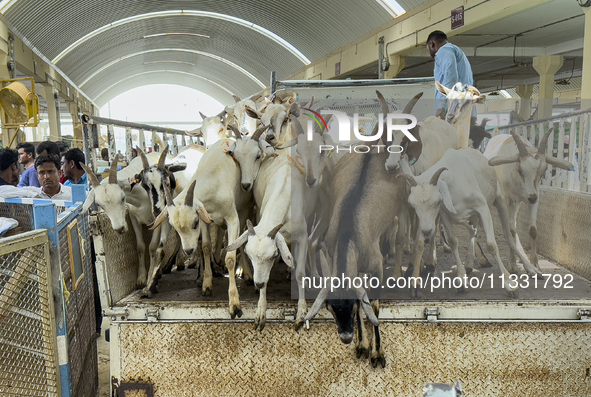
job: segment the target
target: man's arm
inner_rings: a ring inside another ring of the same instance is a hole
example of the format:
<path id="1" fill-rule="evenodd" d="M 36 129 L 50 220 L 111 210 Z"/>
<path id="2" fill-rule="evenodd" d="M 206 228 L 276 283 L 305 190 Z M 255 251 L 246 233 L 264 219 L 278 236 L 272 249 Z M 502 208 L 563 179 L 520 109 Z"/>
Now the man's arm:
<path id="1" fill-rule="evenodd" d="M 25 169 L 25 171 L 22 175 L 21 180 L 18 184 L 17 187 L 20 187 L 29 186 L 29 177 L 30 173 L 27 173 Z"/>

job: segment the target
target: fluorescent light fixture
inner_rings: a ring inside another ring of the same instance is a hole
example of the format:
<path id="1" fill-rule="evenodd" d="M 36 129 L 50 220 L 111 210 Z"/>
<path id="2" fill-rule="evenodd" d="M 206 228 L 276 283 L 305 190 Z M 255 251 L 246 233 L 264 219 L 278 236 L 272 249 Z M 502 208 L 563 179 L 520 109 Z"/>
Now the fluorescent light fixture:
<path id="1" fill-rule="evenodd" d="M 0 2 L 0 13 L 4 13 L 18 0 L 3 0 L 1 1 Z"/>
<path id="2" fill-rule="evenodd" d="M 377 1 L 382 7 L 388 11 L 393 18 L 395 18 L 406 13 L 405 9 L 395 0 L 377 0 Z"/>
<path id="3" fill-rule="evenodd" d="M 512 97 L 508 91 L 504 89 L 498 91 L 503 95 L 501 96 L 503 96 L 507 99 Z"/>
<path id="4" fill-rule="evenodd" d="M 175 51 L 205 56 L 222 62 L 244 74 L 258 84 L 263 89 L 267 87 L 264 84 L 248 71 L 236 64 L 226 59 L 213 54 L 195 50 L 181 49 L 173 49 L 170 48 L 166 49 L 158 49 L 148 50 L 126 55 L 115 60 L 103 66 L 94 72 L 80 84 L 77 86 L 81 88 L 90 80 L 101 72 L 123 60 L 136 56 L 151 53 L 166 51 Z"/>
<path id="5" fill-rule="evenodd" d="M 51 61 L 55 65 L 64 57 L 80 45 L 95 36 L 116 27 L 129 23 L 142 20 L 161 17 L 180 16 L 184 16 L 207 17 L 232 22 L 250 29 L 274 41 L 290 52 L 307 66 L 312 62 L 307 57 L 288 42 L 274 33 L 262 27 L 245 20 L 228 15 L 211 12 L 184 10 L 176 10 L 172 11 L 165 11 L 149 13 L 126 18 L 122 19 L 101 27 L 89 33 L 70 45 Z"/>
<path id="6" fill-rule="evenodd" d="M 230 91 L 226 88 L 219 84 L 203 77 L 198 75 L 186 72 L 179 71 L 173 70 L 160 70 L 158 71 L 152 71 L 139 73 L 125 78 L 111 85 L 104 90 L 95 97 L 95 101 L 109 90 L 127 80 L 143 75 L 157 73 L 174 73 L 186 75 L 195 78 L 203 80 L 210 84 L 214 85 L 219 88 L 226 92 L 230 95 L 234 95 L 234 93 Z"/>
<path id="7" fill-rule="evenodd" d="M 175 61 L 172 60 L 168 61 L 158 61 L 144 62 L 143 65 L 156 64 L 167 63 L 184 64 L 192 66 L 197 66 L 193 63 L 180 61 Z"/>
<path id="8" fill-rule="evenodd" d="M 211 38 L 210 36 L 192 33 L 162 33 L 158 34 L 155 34 L 143 36 L 144 39 L 152 38 L 156 37 L 175 36 L 191 36 L 205 38 Z"/>

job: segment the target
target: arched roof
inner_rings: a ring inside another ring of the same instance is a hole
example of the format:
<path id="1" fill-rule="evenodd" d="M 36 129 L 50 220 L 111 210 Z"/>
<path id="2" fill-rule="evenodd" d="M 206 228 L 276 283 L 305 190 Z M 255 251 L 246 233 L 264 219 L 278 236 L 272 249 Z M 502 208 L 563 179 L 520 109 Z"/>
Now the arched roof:
<path id="1" fill-rule="evenodd" d="M 155 82 L 183 84 L 210 94 L 224 103 L 232 102 L 230 93 L 242 97 L 258 92 L 268 83 L 271 71 L 277 71 L 279 78 L 284 78 L 311 62 L 323 57 L 392 20 L 392 16 L 375 0 L 343 0 L 339 1 L 283 0 L 266 1 L 252 0 L 231 1 L 217 0 L 190 1 L 182 0 L 157 1 L 153 0 L 130 0 L 123 2 L 108 0 L 81 0 L 74 2 L 59 0 L 34 1 L 12 0 L 2 2 L 0 11 L 8 21 L 44 55 L 55 63 L 81 90 L 98 104 L 106 102 L 123 90 Z"/>

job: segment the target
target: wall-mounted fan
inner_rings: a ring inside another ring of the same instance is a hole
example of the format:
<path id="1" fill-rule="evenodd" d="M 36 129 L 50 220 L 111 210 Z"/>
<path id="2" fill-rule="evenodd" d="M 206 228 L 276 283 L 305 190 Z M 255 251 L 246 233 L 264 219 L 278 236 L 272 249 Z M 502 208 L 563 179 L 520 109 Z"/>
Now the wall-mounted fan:
<path id="1" fill-rule="evenodd" d="M 35 92 L 35 83 L 33 78 L 20 78 L 18 79 L 4 80 L 0 81 L 2 87 L 0 90 L 0 107 L 5 113 L 6 117 L 2 117 L 2 128 L 12 128 L 24 126 L 28 126 L 33 127 L 37 126 L 40 120 L 39 113 L 39 99 Z M 29 80 L 31 83 L 31 90 L 20 81 Z"/>

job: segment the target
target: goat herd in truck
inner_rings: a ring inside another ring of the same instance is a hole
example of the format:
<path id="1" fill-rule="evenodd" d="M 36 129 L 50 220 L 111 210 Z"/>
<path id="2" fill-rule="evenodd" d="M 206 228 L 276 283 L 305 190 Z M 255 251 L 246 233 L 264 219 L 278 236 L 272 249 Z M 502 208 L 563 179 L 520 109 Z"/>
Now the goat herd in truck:
<path id="1" fill-rule="evenodd" d="M 363 287 L 321 288 L 311 308 L 306 304 L 305 276 L 354 278 L 366 273 L 382 281 L 386 259 L 395 262 L 394 277 L 412 277 L 410 292 L 415 299 L 422 293 L 415 280 L 434 271 L 437 263 L 435 239 L 441 223 L 456 261 L 458 278 L 470 272 L 476 260 L 474 247 L 478 225 L 482 225 L 486 238 L 486 250 L 493 256 L 503 275 L 518 272 L 515 253 L 529 276 L 541 275 L 536 256 L 536 221 L 540 181 L 549 165 L 572 170 L 572 165 L 546 152 L 551 129 L 541 136 L 537 148 L 517 134 L 492 136 L 483 155 L 477 148 L 487 132 L 471 123 L 472 107 L 485 98 L 473 87 L 459 84 L 449 89 L 436 82 L 437 88 L 448 97 L 446 121 L 432 116 L 418 122 L 410 131 L 415 138 L 396 130 L 389 142 L 384 132 L 369 153 L 319 150 L 322 146 L 336 146 L 324 127 L 304 132 L 305 109 L 314 107 L 314 101 L 300 107 L 296 94 L 240 100 L 214 117 L 205 117 L 201 128 L 188 134 L 205 137 L 206 147 L 194 144 L 183 147 L 173 159 L 166 148 L 160 153 L 143 153 L 122 170 L 117 172 L 118 157 L 112 161 L 109 177 L 100 182 L 91 169 L 85 168 L 92 187 L 83 210 L 96 203 L 110 219 L 114 231 L 127 232 L 126 212 L 137 239 L 139 262 L 137 281 L 145 298 L 155 294 L 168 237 L 175 232 L 179 235 L 186 264 L 196 263 L 200 270 L 198 283 L 204 296 L 212 294 L 212 267 L 224 252 L 229 278 L 229 310 L 231 318 L 243 316 L 236 281 L 237 257 L 245 280 L 260 292 L 254 327 L 262 332 L 266 321 L 266 294 L 272 266 L 280 260 L 293 270 L 299 296 L 295 324 L 296 330 L 315 317 L 324 304 L 337 322 L 340 340 L 350 344 L 357 324 L 357 356 L 371 359 L 372 366 L 386 366 L 379 333 L 379 299 Z M 523 202 L 530 210 L 531 263 L 516 247 L 516 214 Z M 496 243 L 490 207 L 496 207 L 510 251 L 509 266 L 504 265 Z M 454 224 L 467 227 L 471 238 L 466 265 L 460 258 Z M 402 254 L 409 235 L 412 239 L 411 259 L 405 274 L 402 269 Z M 145 224 L 153 231 L 147 254 L 142 231 Z M 382 114 L 388 114 L 390 110 L 385 98 L 377 91 Z M 396 145 L 403 149 L 401 154 L 375 148 Z M 404 113 L 409 115 L 420 94 L 407 103 Z M 373 327 L 371 344 L 363 322 L 365 318 Z M 510 282 L 504 287 L 511 296 L 517 294 Z M 427 260 L 422 264 L 424 244 L 428 244 Z M 373 136 L 381 125 L 376 125 Z"/>

